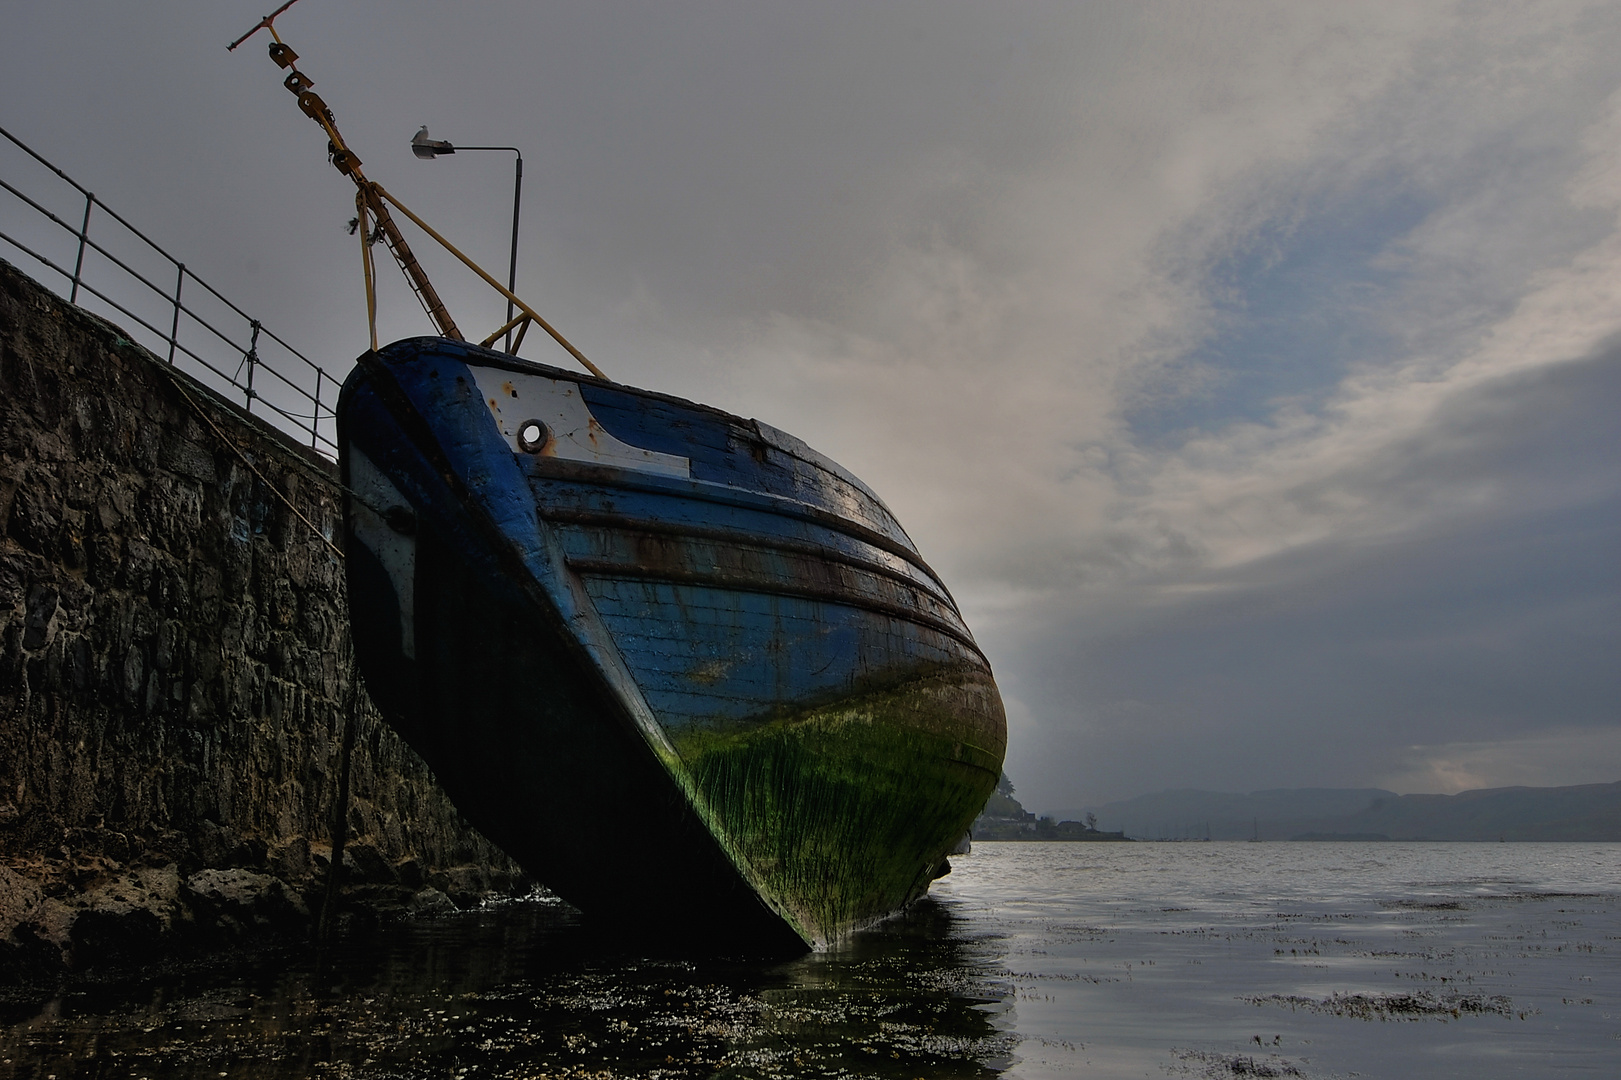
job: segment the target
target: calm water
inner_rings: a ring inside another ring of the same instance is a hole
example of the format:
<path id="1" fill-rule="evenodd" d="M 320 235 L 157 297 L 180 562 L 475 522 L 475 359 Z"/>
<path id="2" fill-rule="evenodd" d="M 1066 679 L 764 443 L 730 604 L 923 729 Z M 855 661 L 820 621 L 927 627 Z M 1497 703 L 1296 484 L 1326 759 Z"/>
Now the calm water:
<path id="1" fill-rule="evenodd" d="M 555 903 L 525 902 L 397 928 L 347 942 L 320 972 L 304 953 L 288 952 L 53 1001 L 36 1015 L 6 1017 L 0 1029 L 0 1077 L 666 1077 L 1420 1077 L 1621 1076 L 1621 844 L 980 844 L 918 909 L 840 950 L 779 964 L 671 959 L 630 953 Z"/>

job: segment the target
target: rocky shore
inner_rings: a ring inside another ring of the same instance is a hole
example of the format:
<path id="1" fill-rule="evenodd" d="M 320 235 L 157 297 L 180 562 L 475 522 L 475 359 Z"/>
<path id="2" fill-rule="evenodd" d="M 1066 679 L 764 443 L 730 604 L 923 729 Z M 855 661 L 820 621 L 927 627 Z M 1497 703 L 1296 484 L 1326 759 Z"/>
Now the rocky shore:
<path id="1" fill-rule="evenodd" d="M 0 987 L 203 950 L 251 938 L 309 932 L 325 897 L 345 724 L 355 720 L 341 909 L 348 920 L 447 909 L 529 889 L 517 866 L 461 820 L 420 759 L 360 700 L 351 711 L 348 631 L 336 468 L 128 341 L 118 328 L 63 301 L 0 261 Z"/>

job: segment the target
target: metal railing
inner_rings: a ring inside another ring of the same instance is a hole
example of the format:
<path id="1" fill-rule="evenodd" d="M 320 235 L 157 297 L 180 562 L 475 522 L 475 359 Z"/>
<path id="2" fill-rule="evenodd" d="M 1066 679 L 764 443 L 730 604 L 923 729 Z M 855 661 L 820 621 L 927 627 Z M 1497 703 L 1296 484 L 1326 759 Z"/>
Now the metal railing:
<path id="1" fill-rule="evenodd" d="M 77 224 L 64 219 L 44 204 L 54 198 L 60 208 L 63 189 L 30 197 L 0 173 L 0 188 L 37 214 L 36 227 L 47 220 L 66 232 L 73 250 L 71 271 L 40 250 L 62 242 L 61 234 L 49 228 L 35 228 L 27 241 L 12 233 L 28 231 L 22 216 L 15 225 L 5 217 L 0 239 L 69 281 L 68 302 L 94 309 L 85 296 L 98 301 L 153 335 L 145 344 L 173 365 L 180 356 L 192 376 L 224 395 L 240 391 L 248 413 L 259 403 L 261 416 L 329 458 L 336 455 L 334 402 L 341 382 L 229 300 L 67 174 L 1 127 L 0 135 L 82 196 L 83 208 Z M 93 212 L 110 219 L 141 243 L 119 255 L 89 235 Z M 172 275 L 172 290 L 153 281 L 166 268 Z M 241 321 L 236 336 L 214 324 Z M 95 286 L 87 280 L 87 254 L 97 272 Z M 159 255 L 155 268 L 130 265 Z M 95 265 L 103 261 L 111 266 L 103 271 Z M 183 342 L 182 329 L 192 331 Z M 160 326 L 167 316 L 167 332 Z"/>

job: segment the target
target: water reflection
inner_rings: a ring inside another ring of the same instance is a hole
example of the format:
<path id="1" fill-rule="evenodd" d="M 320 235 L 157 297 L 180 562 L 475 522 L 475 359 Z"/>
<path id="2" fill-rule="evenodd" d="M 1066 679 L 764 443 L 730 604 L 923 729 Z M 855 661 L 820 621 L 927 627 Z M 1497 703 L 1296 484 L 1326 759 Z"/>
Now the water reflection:
<path id="1" fill-rule="evenodd" d="M 64 996 L 37 1015 L 0 1015 L 0 1080 L 90 1077 L 645 1077 L 854 1077 L 1048 1080 L 1156 1076 L 1377 1076 L 1394 1080 L 1482 1080 L 1501 1076 L 1612 1075 L 1621 1033 L 1621 845 L 1613 844 L 984 844 L 935 887 L 936 897 L 837 952 L 777 963 L 655 955 L 584 923 L 560 904 L 526 903 L 348 938 L 321 969 L 307 950 L 291 950 Z"/>
<path id="2" fill-rule="evenodd" d="M 652 956 L 586 924 L 561 904 L 530 901 L 372 932 L 343 941 L 320 966 L 305 952 L 286 950 L 128 985 L 73 992 L 0 1033 L 0 1076 L 43 1080 L 82 1077 L 551 1077 L 844 1076 L 973 1078 L 996 1075 L 1012 1063 L 1011 985 L 1002 977 L 999 938 L 975 933 L 953 914 L 951 901 L 930 900 L 841 950 L 779 963 Z"/>

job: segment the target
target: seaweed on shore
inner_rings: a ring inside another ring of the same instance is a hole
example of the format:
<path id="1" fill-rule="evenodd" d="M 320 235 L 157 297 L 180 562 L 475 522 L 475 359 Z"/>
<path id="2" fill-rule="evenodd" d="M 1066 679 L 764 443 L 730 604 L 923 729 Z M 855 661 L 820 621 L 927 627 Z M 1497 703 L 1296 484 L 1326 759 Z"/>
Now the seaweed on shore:
<path id="1" fill-rule="evenodd" d="M 1230 1077 L 1284 1078 L 1305 1078 L 1307 1075 L 1298 1064 L 1274 1054 L 1258 1058 L 1250 1054 L 1229 1054 L 1192 1050 L 1172 1050 L 1173 1055 L 1184 1065 L 1169 1067 L 1167 1071 L 1178 1072 L 1184 1075 L 1195 1075 L 1214 1080 L 1225 1080 Z"/>
<path id="2" fill-rule="evenodd" d="M 1338 993 L 1319 999 L 1295 995 L 1275 994 L 1240 998 L 1258 1006 L 1272 1004 L 1287 1006 L 1292 1011 L 1298 1010 L 1364 1020 L 1396 1021 L 1430 1019 L 1460 1019 L 1464 1014 L 1514 1016 L 1515 1012 L 1511 999 L 1503 995 L 1464 994 L 1448 993 L 1439 995 L 1425 991 L 1388 994 Z"/>

